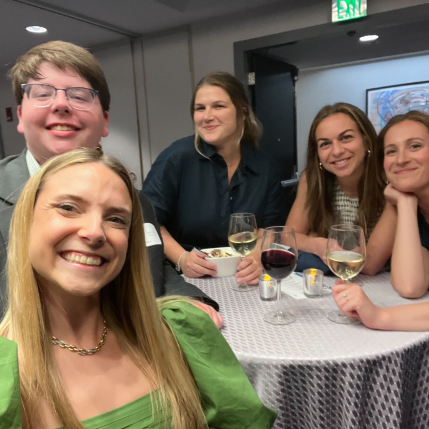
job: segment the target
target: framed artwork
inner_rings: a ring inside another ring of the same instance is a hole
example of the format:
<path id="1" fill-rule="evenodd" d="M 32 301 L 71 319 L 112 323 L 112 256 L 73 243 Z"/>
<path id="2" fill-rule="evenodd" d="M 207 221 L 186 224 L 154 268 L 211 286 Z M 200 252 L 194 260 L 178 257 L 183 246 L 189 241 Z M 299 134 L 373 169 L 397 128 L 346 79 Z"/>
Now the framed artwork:
<path id="1" fill-rule="evenodd" d="M 429 114 L 429 82 L 418 82 L 406 84 L 368 89 L 366 91 L 366 113 L 378 134 L 381 130 L 392 117 L 399 114 L 403 114 L 411 110 L 419 110 Z"/>

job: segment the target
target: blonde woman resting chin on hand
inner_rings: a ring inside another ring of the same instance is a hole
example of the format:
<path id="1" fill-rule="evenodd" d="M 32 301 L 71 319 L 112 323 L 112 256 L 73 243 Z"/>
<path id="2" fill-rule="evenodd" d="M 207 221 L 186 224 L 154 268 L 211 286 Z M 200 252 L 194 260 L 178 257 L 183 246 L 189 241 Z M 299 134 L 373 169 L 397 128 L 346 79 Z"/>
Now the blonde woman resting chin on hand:
<path id="1" fill-rule="evenodd" d="M 409 298 L 419 298 L 427 292 L 429 284 L 429 157 L 429 116 L 422 112 L 416 111 L 411 111 L 406 114 L 393 117 L 381 132 L 379 137 L 384 146 L 384 167 L 388 179 L 390 183 L 385 192 L 386 199 L 393 205 L 397 213 L 397 220 L 391 267 L 391 283 L 400 295 Z"/>
<path id="2" fill-rule="evenodd" d="M 397 212 L 396 230 L 391 263 L 391 283 L 400 295 L 409 298 L 419 298 L 427 292 L 429 283 L 429 134 L 429 116 L 419 111 L 411 111 L 405 114 L 393 117 L 380 133 L 379 138 L 384 146 L 384 167 L 390 183 L 384 191 L 386 198 Z M 359 317 L 364 324 L 372 329 L 415 331 L 429 331 L 429 302 L 386 308 L 380 308 L 374 305 L 359 286 L 352 284 L 342 284 L 333 287 L 334 299 L 341 310 L 349 317 Z"/>
<path id="3" fill-rule="evenodd" d="M 129 174 L 117 160 L 103 155 L 100 150 L 80 149 L 51 159 L 28 181 L 18 201 L 12 219 L 8 253 L 9 303 L 6 314 L 0 325 L 0 426 L 10 429 L 100 428 L 123 429 L 124 425 L 141 428 L 189 429 L 222 428 L 271 428 L 277 414 L 262 405 L 230 348 L 209 316 L 182 297 L 172 297 L 155 300 L 144 236 L 142 211 Z"/>
<path id="4" fill-rule="evenodd" d="M 298 269 L 313 268 L 315 263 L 326 262 L 327 235 L 330 225 L 341 223 L 354 224 L 361 214 L 367 226 L 367 256 L 363 273 L 374 275 L 381 269 L 390 256 L 393 244 L 395 212 L 389 204 L 385 204 L 383 193 L 386 181 L 382 165 L 382 153 L 377 145 L 377 138 L 374 128 L 364 113 L 358 107 L 345 103 L 338 103 L 323 107 L 316 116 L 310 128 L 307 152 L 307 164 L 299 184 L 296 199 L 285 225 L 293 227 L 296 233 L 298 250 L 307 253 L 299 256 Z M 303 257 L 307 257 L 309 266 L 301 264 Z M 323 261 L 315 259 L 315 255 Z"/>

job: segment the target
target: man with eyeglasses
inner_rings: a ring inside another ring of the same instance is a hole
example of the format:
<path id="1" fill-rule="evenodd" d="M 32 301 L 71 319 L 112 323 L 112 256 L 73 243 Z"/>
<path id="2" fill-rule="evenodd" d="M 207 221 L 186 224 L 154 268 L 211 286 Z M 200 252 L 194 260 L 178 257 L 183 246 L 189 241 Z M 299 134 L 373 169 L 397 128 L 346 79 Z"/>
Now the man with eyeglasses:
<path id="1" fill-rule="evenodd" d="M 17 130 L 25 136 L 27 148 L 19 155 L 8 157 L 0 162 L 0 269 L 3 275 L 0 280 L 0 318 L 3 312 L 6 293 L 6 281 L 4 273 L 6 265 L 6 252 L 10 221 L 14 207 L 25 184 L 29 177 L 36 173 L 42 164 L 52 157 L 81 147 L 94 148 L 99 147 L 101 138 L 108 136 L 110 95 L 106 79 L 96 59 L 85 49 L 69 43 L 57 41 L 37 46 L 19 58 L 9 73 L 18 105 L 17 112 L 19 122 Z M 195 297 L 206 301 L 216 309 L 217 304 L 195 287 L 185 282 L 164 259 L 162 240 L 153 207 L 148 198 L 140 198 L 145 220 L 145 231 L 155 238 L 147 242 L 150 264 L 156 295 L 175 294 Z M 210 315 L 217 325 L 221 326 L 221 317 L 210 307 L 202 303 L 198 305 Z"/>
<path id="2" fill-rule="evenodd" d="M 47 84 L 33 83 L 31 84 L 21 84 L 22 90 L 36 107 L 48 107 L 52 104 L 56 97 L 57 91 L 64 91 L 66 99 L 71 107 L 77 110 L 90 110 L 94 104 L 95 98 L 99 95 L 98 91 L 89 88 L 79 87 L 71 87 L 64 89 L 56 88 Z"/>

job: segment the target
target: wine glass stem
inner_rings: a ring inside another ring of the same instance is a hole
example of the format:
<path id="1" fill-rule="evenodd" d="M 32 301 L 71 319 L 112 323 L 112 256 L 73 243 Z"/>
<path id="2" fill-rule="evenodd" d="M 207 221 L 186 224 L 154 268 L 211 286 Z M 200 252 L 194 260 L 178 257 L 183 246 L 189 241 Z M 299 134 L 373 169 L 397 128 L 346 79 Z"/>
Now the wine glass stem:
<path id="1" fill-rule="evenodd" d="M 241 285 L 245 286 L 246 288 L 247 286 L 247 282 L 242 282 Z M 244 260 L 245 256 L 241 255 L 241 260 Z"/>
<path id="2" fill-rule="evenodd" d="M 341 311 L 339 311 L 338 314 L 338 316 L 345 318 L 348 317 Z M 344 284 L 348 284 L 350 283 L 349 280 L 345 279 L 347 280 L 341 279 L 343 283 Z"/>
<path id="3" fill-rule="evenodd" d="M 276 280 L 277 286 L 277 313 L 280 314 L 282 313 L 281 298 L 282 294 L 281 293 L 281 280 Z"/>

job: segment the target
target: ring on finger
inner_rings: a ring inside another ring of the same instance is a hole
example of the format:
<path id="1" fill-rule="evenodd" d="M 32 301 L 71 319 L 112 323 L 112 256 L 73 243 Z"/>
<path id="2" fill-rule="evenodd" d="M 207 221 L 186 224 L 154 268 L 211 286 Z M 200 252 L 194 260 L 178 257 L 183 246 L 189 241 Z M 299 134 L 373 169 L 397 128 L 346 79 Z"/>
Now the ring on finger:
<path id="1" fill-rule="evenodd" d="M 349 298 L 348 297 L 346 293 L 343 293 L 343 295 L 346 301 L 348 301 Z"/>

